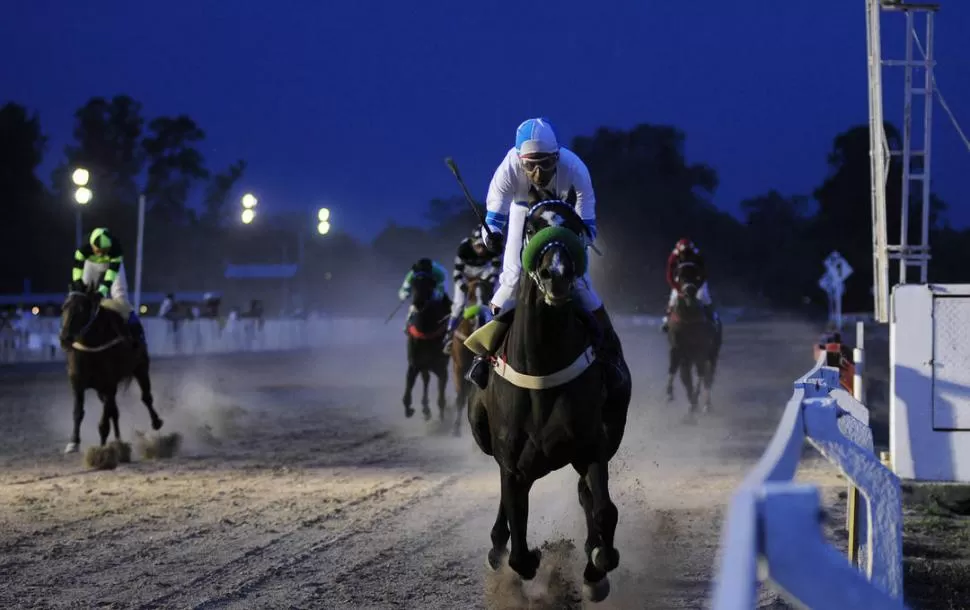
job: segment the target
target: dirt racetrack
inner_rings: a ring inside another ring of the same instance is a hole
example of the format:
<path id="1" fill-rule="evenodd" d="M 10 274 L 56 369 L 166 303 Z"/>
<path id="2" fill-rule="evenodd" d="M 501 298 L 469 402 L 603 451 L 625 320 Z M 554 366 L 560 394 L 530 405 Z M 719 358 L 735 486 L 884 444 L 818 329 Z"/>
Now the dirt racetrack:
<path id="1" fill-rule="evenodd" d="M 546 548 L 539 577 L 523 590 L 509 574 L 487 575 L 484 563 L 499 493 L 497 466 L 477 449 L 468 432 L 456 440 L 441 426 L 403 416 L 404 344 L 338 349 L 328 352 L 232 356 L 192 361 L 155 361 L 153 380 L 166 429 L 186 436 L 181 455 L 166 461 L 139 461 L 108 472 L 86 472 L 78 455 L 62 455 L 71 425 L 71 401 L 62 371 L 0 373 L 0 608 L 447 608 L 584 607 L 580 595 L 584 527 L 572 470 L 563 470 L 539 482 L 532 493 L 529 543 Z M 663 401 L 666 362 L 665 337 L 651 328 L 621 334 L 634 379 L 634 399 L 624 444 L 611 466 L 613 496 L 621 514 L 617 538 L 622 564 L 611 576 L 613 595 L 595 608 L 701 608 L 707 605 L 721 521 L 731 491 L 763 450 L 791 393 L 791 382 L 811 367 L 811 346 L 818 328 L 793 321 L 728 325 L 714 395 L 716 412 L 692 427 L 681 424 L 683 388 L 672 406 Z M 121 397 L 123 435 L 147 427 L 148 417 L 134 389 Z M 101 403 L 89 392 L 81 449 L 95 442 Z M 812 480 L 834 483 L 834 469 L 810 459 L 800 473 Z"/>

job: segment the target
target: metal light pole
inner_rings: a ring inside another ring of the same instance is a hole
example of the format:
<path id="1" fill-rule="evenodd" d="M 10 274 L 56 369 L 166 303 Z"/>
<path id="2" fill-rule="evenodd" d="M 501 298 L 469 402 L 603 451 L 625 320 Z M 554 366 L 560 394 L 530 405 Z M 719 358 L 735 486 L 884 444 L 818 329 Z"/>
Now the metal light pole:
<path id="1" fill-rule="evenodd" d="M 80 248 L 83 241 L 81 206 L 87 205 L 93 197 L 92 191 L 87 187 L 90 177 L 88 170 L 81 168 L 77 168 L 72 174 L 72 181 L 77 188 L 74 190 L 74 199 L 78 207 L 75 208 L 76 216 L 76 248 Z"/>
<path id="2" fill-rule="evenodd" d="M 139 194 L 138 203 L 137 245 L 135 275 L 135 295 L 134 304 L 136 312 L 141 313 L 141 294 L 142 276 L 145 211 L 146 203 L 144 194 Z"/>

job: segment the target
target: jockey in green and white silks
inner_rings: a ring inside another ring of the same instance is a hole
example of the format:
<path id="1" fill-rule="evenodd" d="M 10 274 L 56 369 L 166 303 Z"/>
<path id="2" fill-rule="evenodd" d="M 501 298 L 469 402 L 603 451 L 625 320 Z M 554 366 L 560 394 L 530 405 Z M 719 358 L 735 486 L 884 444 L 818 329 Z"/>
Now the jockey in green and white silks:
<path id="1" fill-rule="evenodd" d="M 144 342 L 144 335 L 140 321 L 129 301 L 124 262 L 124 255 L 119 239 L 106 228 L 96 228 L 91 232 L 88 242 L 75 251 L 72 272 L 72 281 L 81 281 L 88 286 L 96 286 L 103 298 L 102 305 L 120 313 L 125 312 L 128 316 L 127 321 L 131 328 L 133 338 Z"/>
<path id="2" fill-rule="evenodd" d="M 446 346 L 450 344 L 454 332 L 462 318 L 467 300 L 468 285 L 469 279 L 477 279 L 493 287 L 502 269 L 502 261 L 501 256 L 495 254 L 487 249 L 477 228 L 471 236 L 463 240 L 458 247 L 454 262 L 453 279 L 454 285 L 453 290 L 452 305 L 447 332 L 444 342 Z M 484 305 L 480 288 L 477 297 L 477 302 Z"/>
<path id="3" fill-rule="evenodd" d="M 531 185 L 556 193 L 564 201 L 571 188 L 576 194 L 575 210 L 589 230 L 588 242 L 595 240 L 597 234 L 596 217 L 596 198 L 587 166 L 575 153 L 559 144 L 556 133 L 546 118 L 532 118 L 521 123 L 517 128 L 514 146 L 509 150 L 492 177 L 486 200 L 486 223 L 490 232 L 482 227 L 482 235 L 486 245 L 493 252 L 504 250 L 504 261 L 498 287 L 490 303 L 493 314 L 512 307 L 521 270 L 521 254 L 524 240 L 523 233 L 528 207 L 520 204 L 527 202 Z M 594 318 L 606 336 L 614 331 L 602 301 L 593 288 L 588 272 L 576 281 L 574 289 L 575 298 Z M 483 356 L 477 356 L 467 377 L 483 389 L 487 381 L 488 366 Z M 622 376 L 619 345 L 617 340 L 615 350 L 604 351 L 599 356 Z"/>
<path id="4" fill-rule="evenodd" d="M 422 258 L 413 265 L 406 275 L 398 293 L 399 299 L 402 301 L 409 299 L 412 291 L 412 282 L 415 274 L 419 273 L 431 275 L 435 281 L 435 288 L 432 297 L 433 300 L 438 300 L 444 297 L 446 293 L 445 285 L 447 274 L 446 269 L 439 263 L 428 258 Z M 410 320 L 411 316 L 416 310 L 412 304 L 409 308 L 405 323 L 405 331 Z"/>

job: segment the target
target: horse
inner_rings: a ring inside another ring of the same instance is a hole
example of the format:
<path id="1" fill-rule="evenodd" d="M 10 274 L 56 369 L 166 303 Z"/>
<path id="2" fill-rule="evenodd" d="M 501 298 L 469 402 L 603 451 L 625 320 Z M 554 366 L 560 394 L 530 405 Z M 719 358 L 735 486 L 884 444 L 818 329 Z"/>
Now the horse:
<path id="1" fill-rule="evenodd" d="M 102 415 L 99 423 L 100 445 L 105 447 L 112 424 L 116 441 L 121 442 L 116 394 L 120 383 L 126 390 L 134 377 L 140 387 L 142 403 L 147 407 L 153 430 L 159 430 L 164 424 L 154 408 L 149 373 L 150 359 L 144 341 L 131 339 L 125 329 L 127 322 L 120 313 L 102 305 L 101 295 L 92 287 L 78 281 L 70 285 L 68 294 L 62 308 L 62 326 L 59 338 L 66 355 L 68 377 L 74 397 L 73 432 L 64 453 L 77 453 L 80 443 L 80 428 L 84 415 L 84 394 L 87 389 L 95 390 L 103 405 Z"/>
<path id="2" fill-rule="evenodd" d="M 490 315 L 487 306 L 492 296 L 493 290 L 492 284 L 479 277 L 474 277 L 467 281 L 467 298 L 462 319 L 455 330 L 450 349 L 453 377 L 457 392 L 456 405 L 456 416 L 454 432 L 456 436 L 460 435 L 461 425 L 462 408 L 467 406 L 471 389 L 475 385 L 470 381 L 466 380 L 465 376 L 473 362 L 473 353 L 464 345 L 464 341 L 484 323 L 490 319 Z"/>
<path id="3" fill-rule="evenodd" d="M 586 518 L 584 594 L 594 602 L 607 598 L 610 586 L 607 574 L 619 565 L 619 553 L 613 544 L 619 511 L 610 498 L 608 466 L 623 438 L 631 394 L 629 370 L 623 383 L 610 389 L 605 365 L 596 356 L 600 338 L 591 315 L 572 299 L 573 285 L 582 278 L 588 263 L 583 235 L 587 228 L 574 210 L 575 193 L 572 189 L 565 199 L 533 189 L 523 231 L 528 241 L 522 251 L 523 269 L 517 286 L 516 307 L 500 313 L 491 324 L 509 324 L 508 330 L 497 342 L 497 349 L 482 352 L 492 354 L 490 378 L 484 390 L 474 387 L 468 410 L 469 423 L 477 445 L 487 456 L 492 456 L 500 468 L 501 494 L 497 516 L 490 533 L 492 546 L 487 555 L 487 567 L 497 571 L 506 556 L 510 567 L 524 580 L 535 578 L 541 557 L 539 550 L 528 548 L 529 493 L 535 481 L 570 464 L 578 474 L 578 497 Z M 488 324 L 477 333 L 488 336 Z"/>
<path id="4" fill-rule="evenodd" d="M 431 420 L 428 393 L 431 372 L 438 378 L 438 397 L 439 417 L 443 421 L 446 404 L 445 391 L 448 375 L 448 355 L 442 352 L 442 339 L 447 329 L 447 321 L 450 314 L 451 302 L 447 296 L 434 297 L 435 281 L 431 275 L 423 273 L 414 273 L 412 280 L 412 304 L 415 309 L 407 324 L 407 354 L 408 366 L 406 376 L 406 386 L 403 401 L 406 417 L 411 418 L 415 412 L 412 408 L 412 391 L 419 373 L 423 382 L 422 406 L 425 419 Z"/>
<path id="5" fill-rule="evenodd" d="M 703 413 L 709 412 L 712 407 L 711 391 L 721 344 L 721 327 L 719 323 L 709 320 L 702 305 L 697 296 L 702 281 L 694 263 L 685 263 L 678 271 L 681 286 L 671 313 L 668 332 L 669 352 L 668 380 L 666 389 L 668 401 L 674 400 L 674 378 L 679 369 L 690 406 L 687 419 L 692 420 L 698 409 L 698 403 L 703 402 Z M 693 380 L 693 369 L 697 369 L 698 381 L 696 387 Z"/>

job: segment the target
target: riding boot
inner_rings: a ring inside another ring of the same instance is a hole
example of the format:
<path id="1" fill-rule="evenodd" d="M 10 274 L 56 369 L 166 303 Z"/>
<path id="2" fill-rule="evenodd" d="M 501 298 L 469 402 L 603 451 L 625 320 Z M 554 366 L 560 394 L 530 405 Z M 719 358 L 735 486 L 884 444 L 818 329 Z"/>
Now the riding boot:
<path id="1" fill-rule="evenodd" d="M 625 370 L 622 364 L 622 347 L 604 305 L 591 313 L 599 326 L 600 338 L 599 345 L 596 350 L 598 358 L 606 364 L 608 388 L 616 388 L 627 381 Z"/>
<path id="2" fill-rule="evenodd" d="M 128 328 L 132 342 L 136 346 L 147 346 L 144 329 L 140 319 L 133 310 L 130 314 L 128 321 Z"/>
<path id="3" fill-rule="evenodd" d="M 482 390 L 486 388 L 489 378 L 491 366 L 489 360 L 499 348 L 502 342 L 500 337 L 495 341 L 494 350 L 481 355 L 476 355 L 468 371 L 465 376 L 465 379 L 473 383 Z M 504 330 L 501 331 L 503 335 L 511 324 L 514 314 L 514 308 L 510 308 L 502 311 L 491 320 L 504 326 Z"/>

